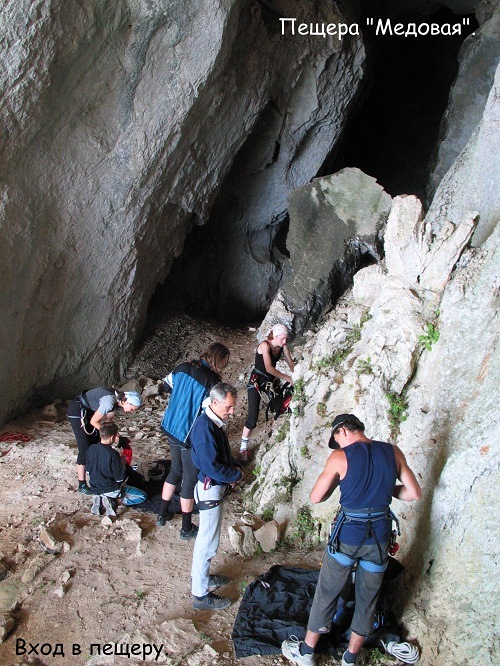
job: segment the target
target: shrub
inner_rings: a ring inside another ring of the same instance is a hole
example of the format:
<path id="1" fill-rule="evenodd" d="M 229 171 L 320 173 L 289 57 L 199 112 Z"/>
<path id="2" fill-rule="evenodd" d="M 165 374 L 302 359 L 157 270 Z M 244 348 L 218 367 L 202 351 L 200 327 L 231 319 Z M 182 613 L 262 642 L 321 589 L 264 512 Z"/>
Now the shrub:
<path id="1" fill-rule="evenodd" d="M 398 394 L 395 392 L 389 392 L 387 395 L 389 406 L 388 412 L 389 422 L 391 426 L 391 433 L 392 437 L 396 437 L 399 432 L 401 423 L 407 419 L 408 413 L 408 402 L 406 397 L 402 394 Z"/>
<path id="2" fill-rule="evenodd" d="M 431 351 L 433 345 L 439 340 L 440 334 L 439 330 L 431 323 L 427 323 L 426 333 L 419 336 L 419 342 L 421 346 L 429 351 Z"/>

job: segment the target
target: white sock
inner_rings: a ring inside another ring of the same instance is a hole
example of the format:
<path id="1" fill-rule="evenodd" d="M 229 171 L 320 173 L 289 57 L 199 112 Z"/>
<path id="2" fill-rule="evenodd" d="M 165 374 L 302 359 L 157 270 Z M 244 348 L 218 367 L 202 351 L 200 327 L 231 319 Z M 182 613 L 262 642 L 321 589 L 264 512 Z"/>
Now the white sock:
<path id="1" fill-rule="evenodd" d="M 248 449 L 249 439 L 251 438 L 242 438 L 241 441 L 240 447 L 240 451 L 246 450 Z"/>

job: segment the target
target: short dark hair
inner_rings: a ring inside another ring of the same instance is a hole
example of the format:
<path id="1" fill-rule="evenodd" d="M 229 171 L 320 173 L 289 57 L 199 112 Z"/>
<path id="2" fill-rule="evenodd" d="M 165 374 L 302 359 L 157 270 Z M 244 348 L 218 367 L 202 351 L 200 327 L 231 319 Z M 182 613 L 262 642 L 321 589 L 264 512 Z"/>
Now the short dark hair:
<path id="1" fill-rule="evenodd" d="M 360 419 L 353 414 L 344 413 L 337 416 L 332 423 L 332 428 L 330 438 L 328 444 L 329 448 L 334 449 L 340 448 L 340 445 L 335 440 L 335 436 L 340 428 L 345 428 L 351 432 L 361 431 L 364 432 L 365 428 L 364 424 L 360 420 Z"/>
<path id="2" fill-rule="evenodd" d="M 100 431 L 100 439 L 108 440 L 117 435 L 119 431 L 117 424 L 113 422 L 106 422 L 101 424 Z"/>

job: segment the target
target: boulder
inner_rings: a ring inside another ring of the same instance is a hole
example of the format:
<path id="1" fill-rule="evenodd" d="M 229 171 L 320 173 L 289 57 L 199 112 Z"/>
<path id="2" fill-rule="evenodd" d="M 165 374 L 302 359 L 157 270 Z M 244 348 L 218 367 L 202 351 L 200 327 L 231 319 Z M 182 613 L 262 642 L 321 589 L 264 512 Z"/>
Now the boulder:
<path id="1" fill-rule="evenodd" d="M 280 540 L 280 527 L 276 521 L 271 520 L 254 532 L 254 536 L 264 552 L 270 553 L 275 550 Z"/>
<path id="2" fill-rule="evenodd" d="M 362 266 L 379 260 L 380 256 L 377 247 L 377 235 L 386 221 L 390 211 L 392 199 L 374 179 L 356 168 L 346 168 L 331 176 L 318 178 L 296 190 L 289 197 L 290 226 L 287 241 L 290 257 L 287 270 L 278 295 L 273 303 L 260 329 L 269 328 L 276 318 L 289 326 L 293 332 L 300 332 L 317 319 L 325 306 L 329 304 L 343 292 L 351 282 L 353 274 Z"/>

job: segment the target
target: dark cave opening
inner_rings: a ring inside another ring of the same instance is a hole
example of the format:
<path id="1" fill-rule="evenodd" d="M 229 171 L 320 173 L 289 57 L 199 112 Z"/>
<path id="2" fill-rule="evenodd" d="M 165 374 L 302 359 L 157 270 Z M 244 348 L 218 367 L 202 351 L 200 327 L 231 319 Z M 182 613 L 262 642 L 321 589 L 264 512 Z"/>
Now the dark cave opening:
<path id="1" fill-rule="evenodd" d="M 447 105 L 450 88 L 458 72 L 458 54 L 463 41 L 478 26 L 475 17 L 469 16 L 469 26 L 459 35 L 437 35 L 413 37 L 363 34 L 367 56 L 364 86 L 353 105 L 339 141 L 316 175 L 320 176 L 334 173 L 345 167 L 356 167 L 375 178 L 392 197 L 401 194 L 414 194 L 424 201 L 429 169 L 439 132 L 440 122 Z M 262 318 L 279 287 L 280 281 L 290 256 L 287 246 L 289 220 L 286 212 L 279 218 L 271 220 L 266 228 L 246 235 L 245 240 L 240 240 L 233 225 L 245 183 L 239 176 L 238 163 L 247 160 L 248 143 L 265 141 L 276 121 L 276 110 L 271 101 L 233 164 L 214 204 L 208 222 L 202 226 L 195 226 L 187 238 L 182 255 L 175 261 L 164 283 L 158 286 L 150 304 L 148 321 L 163 310 L 183 311 L 229 323 L 258 320 Z M 241 255 L 241 272 L 249 262 L 256 266 L 269 267 L 268 285 L 257 301 L 250 276 L 245 284 L 231 290 L 228 286 L 228 276 L 222 268 L 230 248 Z M 440 24 L 461 22 L 463 18 L 442 7 L 434 15 L 419 18 L 422 22 Z M 349 284 L 332 284 L 332 303 Z M 279 156 L 280 143 L 274 142 L 271 162 Z"/>
<path id="2" fill-rule="evenodd" d="M 440 122 L 447 105 L 450 88 L 458 72 L 458 54 L 464 39 L 479 26 L 474 16 L 461 17 L 442 7 L 438 12 L 421 20 L 441 25 L 459 23 L 464 18 L 469 18 L 469 26 L 462 26 L 462 35 L 432 35 L 413 37 L 365 34 L 367 54 L 367 86 L 358 101 L 357 107 L 344 129 L 342 139 L 323 166 L 319 175 L 334 173 L 345 167 L 357 167 L 377 180 L 392 197 L 401 194 L 414 194 L 424 202 L 430 163 L 439 133 Z"/>

